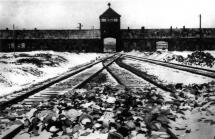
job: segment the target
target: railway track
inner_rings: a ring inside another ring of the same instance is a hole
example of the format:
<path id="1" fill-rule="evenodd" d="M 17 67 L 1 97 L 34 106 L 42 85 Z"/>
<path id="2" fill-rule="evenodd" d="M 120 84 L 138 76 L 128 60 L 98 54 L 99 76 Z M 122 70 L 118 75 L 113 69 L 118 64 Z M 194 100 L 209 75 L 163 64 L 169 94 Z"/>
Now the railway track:
<path id="1" fill-rule="evenodd" d="M 171 88 L 168 87 L 163 85 L 162 82 L 157 81 L 159 80 L 154 79 L 154 77 L 143 72 L 131 66 L 124 63 L 120 60 L 117 60 L 116 62 L 120 67 L 125 69 L 131 72 L 137 76 L 143 79 L 157 87 L 163 90 L 171 93 L 174 94 L 177 92 Z"/>
<path id="2" fill-rule="evenodd" d="M 20 101 L 21 101 L 27 97 L 28 97 L 40 91 L 45 89 L 50 86 L 59 82 L 66 79 L 79 73 L 99 63 L 103 63 L 101 62 L 111 58 L 113 56 L 111 56 L 95 62 L 84 65 L 84 66 L 77 69 L 71 71 L 61 76 L 55 78 L 50 81 L 48 81 L 36 86 L 37 87 L 30 88 L 23 91 L 11 94 L 4 97 L 4 101 L 0 102 L 0 110 L 4 110 L 7 107 Z"/>
<path id="3" fill-rule="evenodd" d="M 114 62 L 120 56 L 116 55 L 115 55 L 108 57 L 80 68 L 67 74 L 57 78 L 36 88 L 30 90 L 26 92 L 21 92 L 14 95 L 9 95 L 8 97 L 8 101 L 1 103 L 1 114 L 0 119 L 8 120 L 11 117 L 5 117 L 4 112 L 8 109 L 15 109 L 20 106 L 25 108 L 26 113 L 36 106 L 40 104 L 40 102 L 44 102 L 49 100 L 51 96 L 56 95 L 60 95 L 73 90 L 74 89 L 80 88 L 83 86 L 94 77 L 98 75 L 100 73 L 108 66 Z M 23 124 L 13 124 L 15 125 L 10 125 L 6 131 L 1 135 L 0 134 L 0 138 L 5 139 L 12 138 L 23 128 Z M 103 61 L 108 61 L 104 67 L 102 64 Z M 26 114 L 30 117 L 31 114 Z M 19 118 L 18 116 L 14 118 Z"/>
<path id="4" fill-rule="evenodd" d="M 176 69 L 181 70 L 195 74 L 202 75 L 207 77 L 214 78 L 215 80 L 215 71 L 213 70 L 206 69 L 197 67 L 195 67 L 184 65 L 172 63 L 163 62 L 158 60 L 149 59 L 135 56 L 123 54 L 123 57 L 135 60 L 137 60 L 150 63 L 158 65 L 167 67 Z"/>
<path id="5" fill-rule="evenodd" d="M 171 95 L 177 98 L 178 97 L 173 94 L 176 94 L 177 91 L 172 89 L 173 88 L 168 88 L 168 87 L 158 82 L 152 78 L 151 79 L 151 75 L 146 74 L 135 68 L 125 64 L 118 59 L 115 62 L 109 66 L 106 66 L 107 71 L 113 76 L 118 83 L 124 86 L 129 89 L 136 91 L 137 90 L 142 90 L 140 91 L 145 92 L 150 88 L 156 88 L 157 91 L 160 92 L 165 95 L 166 94 Z"/>
<path id="6" fill-rule="evenodd" d="M 151 80 L 150 76 L 143 74 L 138 70 L 134 68 L 129 68 L 124 65 L 117 60 L 116 59 L 116 63 L 111 64 L 110 66 L 106 67 L 107 71 L 113 76 L 118 83 L 134 91 L 134 92 L 138 92 L 139 91 L 144 94 L 144 93 L 148 93 L 149 90 L 153 88 L 155 88 L 158 93 L 159 94 L 166 97 L 163 102 L 167 101 L 165 102 L 170 101 L 168 100 L 173 98 L 169 97 L 169 98 L 166 96 L 170 96 L 170 92 L 171 94 L 175 94 L 176 91 L 170 89 L 165 86 L 163 86 L 152 79 Z M 166 131 L 172 139 L 177 139 L 178 137 L 168 128 L 166 128 Z"/>
<path id="7" fill-rule="evenodd" d="M 62 79 L 54 82 L 46 86 L 43 86 L 38 90 L 33 93 L 26 95 L 25 98 L 15 100 L 14 102 L 12 101 L 5 106 L 5 108 L 10 106 L 13 107 L 13 104 L 16 103 L 25 106 L 29 108 L 28 110 L 36 105 L 39 105 L 40 102 L 44 102 L 49 100 L 51 96 L 64 94 L 73 90 L 74 89 L 81 88 L 93 78 L 95 77 L 105 69 L 113 76 L 118 83 L 124 86 L 129 89 L 137 92 L 138 90 L 143 94 L 148 92 L 151 88 L 155 88 L 158 93 L 163 96 L 169 95 L 175 93 L 175 91 L 168 88 L 157 82 L 152 78 L 148 75 L 142 73 L 138 70 L 133 67 L 130 67 L 122 63 L 119 59 L 122 55 L 114 55 L 114 56 L 106 58 L 105 59 L 88 66 L 85 68 L 81 68 L 83 70 L 77 69 L 76 73 L 71 73 Z M 24 124 L 18 124 L 20 125 L 15 125 L 3 135 L 0 137 L 4 139 L 12 138 L 22 130 Z M 172 139 L 177 139 L 177 136 L 168 128 L 166 128 L 166 132 Z M 168 101 L 169 99 L 167 96 L 164 101 Z"/>

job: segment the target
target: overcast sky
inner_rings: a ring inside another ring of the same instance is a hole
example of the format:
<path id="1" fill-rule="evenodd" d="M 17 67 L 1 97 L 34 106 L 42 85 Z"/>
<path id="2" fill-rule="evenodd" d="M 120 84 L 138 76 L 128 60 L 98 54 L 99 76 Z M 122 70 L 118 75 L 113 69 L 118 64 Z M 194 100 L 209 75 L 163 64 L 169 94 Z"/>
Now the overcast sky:
<path id="1" fill-rule="evenodd" d="M 181 28 L 185 25 L 187 27 L 192 28 L 197 28 L 199 25 L 199 14 L 202 13 L 202 27 L 211 27 L 215 28 L 215 0 L 0 0 L 0 28 L 12 28 L 12 24 L 15 24 L 16 28 L 23 29 L 23 28 L 28 29 L 38 28 L 39 29 L 73 29 L 77 28 L 79 22 L 83 24 L 83 28 L 88 29 L 93 28 L 91 27 L 99 28 L 99 15 L 103 13 L 107 8 L 107 3 L 111 1 L 111 7 L 117 12 L 121 15 L 121 28 L 127 28 L 128 26 L 131 28 L 141 28 L 143 25 L 146 28 L 168 28 L 171 26 Z"/>

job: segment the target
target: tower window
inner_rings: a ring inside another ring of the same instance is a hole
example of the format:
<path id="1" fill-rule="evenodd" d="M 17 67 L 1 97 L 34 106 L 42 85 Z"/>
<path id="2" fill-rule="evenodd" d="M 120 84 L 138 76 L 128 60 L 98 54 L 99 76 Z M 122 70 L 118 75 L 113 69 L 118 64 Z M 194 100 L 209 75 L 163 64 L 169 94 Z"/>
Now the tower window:
<path id="1" fill-rule="evenodd" d="M 118 22 L 118 19 L 116 18 L 115 17 L 114 22 Z"/>
<path id="2" fill-rule="evenodd" d="M 116 18 L 109 18 L 105 19 L 107 18 L 103 18 L 102 17 L 101 22 L 118 22 L 118 19 Z"/>
<path id="3" fill-rule="evenodd" d="M 103 19 L 102 17 L 101 22 L 106 22 L 107 21 L 104 17 Z"/>

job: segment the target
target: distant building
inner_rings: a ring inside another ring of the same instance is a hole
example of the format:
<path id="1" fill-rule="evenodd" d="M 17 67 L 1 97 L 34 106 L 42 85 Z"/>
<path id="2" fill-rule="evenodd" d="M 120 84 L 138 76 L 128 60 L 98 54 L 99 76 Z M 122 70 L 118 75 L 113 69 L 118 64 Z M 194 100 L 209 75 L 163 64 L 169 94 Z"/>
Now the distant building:
<path id="1" fill-rule="evenodd" d="M 156 42 L 156 51 L 168 51 L 168 42 L 163 41 L 160 41 Z"/>
<path id="2" fill-rule="evenodd" d="M 161 51 L 165 50 L 172 51 L 176 50 L 178 51 L 191 50 L 189 51 L 200 50 L 215 50 L 215 28 L 201 28 L 201 30 L 198 28 L 184 28 L 186 27 L 174 29 L 172 27 L 165 29 L 148 29 L 144 27 L 137 29 L 132 29 L 128 27 L 128 29 L 121 29 L 121 15 L 112 9 L 110 3 L 109 3 L 106 11 L 99 16 L 100 24 L 100 29 L 85 29 L 77 30 L 79 29 L 59 30 L 42 30 L 38 29 L 26 30 L 11 30 L 7 28 L 3 30 L 0 30 L 0 52 L 24 51 L 43 50 L 65 51 L 76 52 L 115 52 L 136 50 L 143 51 Z"/>

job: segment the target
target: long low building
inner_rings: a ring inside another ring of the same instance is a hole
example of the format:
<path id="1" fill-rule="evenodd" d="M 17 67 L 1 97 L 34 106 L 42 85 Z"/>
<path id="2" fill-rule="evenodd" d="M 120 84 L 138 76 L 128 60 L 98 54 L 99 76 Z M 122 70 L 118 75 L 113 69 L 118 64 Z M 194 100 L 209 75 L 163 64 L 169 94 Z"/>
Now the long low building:
<path id="1" fill-rule="evenodd" d="M 109 5 L 109 8 L 99 17 L 100 21 L 100 29 L 70 30 L 42 30 L 38 29 L 28 30 L 10 30 L 8 29 L 0 30 L 0 51 L 6 52 L 17 51 L 47 50 L 64 51 L 74 51 L 97 52 L 105 52 L 105 50 L 110 51 L 109 47 L 115 51 L 129 51 L 133 49 L 143 51 L 152 51 L 156 50 L 156 42 L 163 41 L 168 43 L 168 50 L 215 50 L 215 28 L 179 28 L 174 29 L 171 27 L 168 29 L 146 29 L 143 27 L 140 29 L 120 29 L 120 17 L 122 16 L 115 12 Z M 112 39 L 112 42 L 107 43 L 104 41 Z"/>
<path id="2" fill-rule="evenodd" d="M 99 52 L 103 52 L 103 41 L 101 37 L 101 33 L 99 29 L 89 30 L 36 30 L 0 30 L 0 51 L 8 52 L 9 51 L 21 51 L 44 50 L 69 51 L 76 51 Z M 164 29 L 120 29 L 121 38 L 120 39 L 123 51 L 129 51 L 134 49 L 141 50 L 145 50 L 152 51 L 156 49 L 156 42 L 161 41 L 165 41 L 169 43 L 169 50 L 191 50 L 200 49 L 215 50 L 215 29 L 203 29 L 202 36 L 198 33 L 198 29 L 176 29 L 178 30 Z"/>

